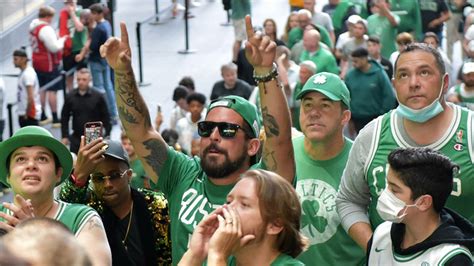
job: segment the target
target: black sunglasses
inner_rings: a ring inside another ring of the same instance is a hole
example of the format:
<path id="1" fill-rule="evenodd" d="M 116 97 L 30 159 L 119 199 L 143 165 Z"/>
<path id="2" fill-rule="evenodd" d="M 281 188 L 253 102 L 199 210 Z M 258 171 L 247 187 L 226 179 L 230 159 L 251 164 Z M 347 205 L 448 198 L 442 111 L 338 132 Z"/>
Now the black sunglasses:
<path id="1" fill-rule="evenodd" d="M 236 135 L 238 130 L 240 129 L 245 132 L 248 136 L 252 136 L 250 134 L 244 130 L 241 126 L 236 124 L 224 122 L 219 122 L 203 121 L 198 123 L 198 133 L 200 137 L 209 137 L 212 133 L 215 127 L 217 127 L 219 131 L 219 134 L 224 138 L 232 138 Z"/>
<path id="2" fill-rule="evenodd" d="M 104 175 L 104 174 L 99 172 L 90 174 L 90 176 L 91 180 L 95 183 L 100 183 L 104 182 L 105 179 L 109 179 L 110 181 L 114 181 L 120 179 L 125 175 L 128 170 L 128 169 L 123 172 L 124 173 L 116 172 L 112 173 L 108 175 Z"/>

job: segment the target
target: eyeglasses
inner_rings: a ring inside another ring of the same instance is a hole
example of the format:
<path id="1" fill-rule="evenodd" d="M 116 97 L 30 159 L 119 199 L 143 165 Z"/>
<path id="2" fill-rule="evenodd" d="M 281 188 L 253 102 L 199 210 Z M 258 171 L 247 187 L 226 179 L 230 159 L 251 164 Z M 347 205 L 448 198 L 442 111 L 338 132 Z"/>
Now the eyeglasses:
<path id="1" fill-rule="evenodd" d="M 247 132 L 240 126 L 236 124 L 224 122 L 219 122 L 203 121 L 198 123 L 198 132 L 199 136 L 204 137 L 209 137 L 212 133 L 215 127 L 217 127 L 219 131 L 219 134 L 224 138 L 234 138 L 237 133 L 238 129 L 240 129 L 244 131 L 248 136 L 252 135 Z"/>
<path id="2" fill-rule="evenodd" d="M 120 179 L 125 175 L 128 170 L 128 169 L 122 173 L 118 172 L 114 172 L 114 173 L 108 175 L 104 175 L 104 174 L 99 172 L 90 174 L 90 176 L 91 180 L 95 183 L 100 183 L 104 182 L 105 179 L 109 179 L 110 181 L 114 181 Z"/>

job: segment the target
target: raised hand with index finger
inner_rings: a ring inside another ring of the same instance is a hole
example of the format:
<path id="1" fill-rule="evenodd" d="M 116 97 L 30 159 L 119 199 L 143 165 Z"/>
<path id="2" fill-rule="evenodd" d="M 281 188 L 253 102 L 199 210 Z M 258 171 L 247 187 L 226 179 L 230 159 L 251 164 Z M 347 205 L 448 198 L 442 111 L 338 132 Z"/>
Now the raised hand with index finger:
<path id="1" fill-rule="evenodd" d="M 121 34 L 121 38 L 113 37 L 109 38 L 100 48 L 100 52 L 101 56 L 105 58 L 110 66 L 112 68 L 116 71 L 123 71 L 131 69 L 131 51 L 129 43 L 128 34 L 126 26 L 124 22 L 120 22 Z"/>
<path id="2" fill-rule="evenodd" d="M 271 40 L 269 36 L 264 36 L 262 32 L 258 31 L 254 32 L 250 16 L 246 15 L 245 19 L 247 36 L 248 40 L 246 44 L 245 50 L 246 58 L 254 68 L 256 74 L 264 74 L 268 73 L 272 66 L 275 59 L 276 47 L 276 43 Z"/>

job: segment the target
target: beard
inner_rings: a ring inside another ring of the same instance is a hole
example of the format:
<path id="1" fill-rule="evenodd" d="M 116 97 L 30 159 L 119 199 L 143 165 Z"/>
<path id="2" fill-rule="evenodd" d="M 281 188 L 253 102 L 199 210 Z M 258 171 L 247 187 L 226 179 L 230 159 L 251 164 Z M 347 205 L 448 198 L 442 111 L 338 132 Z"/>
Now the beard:
<path id="1" fill-rule="evenodd" d="M 204 149 L 200 163 L 202 168 L 207 175 L 208 176 L 214 178 L 224 178 L 241 168 L 247 158 L 247 154 L 244 152 L 235 160 L 230 160 L 228 152 L 218 147 L 215 143 L 211 143 L 208 147 Z M 209 150 L 213 149 L 224 155 L 225 159 L 221 164 L 217 163 L 215 159 L 208 158 Z M 247 144 L 244 145 L 244 151 L 248 150 L 247 149 Z"/>

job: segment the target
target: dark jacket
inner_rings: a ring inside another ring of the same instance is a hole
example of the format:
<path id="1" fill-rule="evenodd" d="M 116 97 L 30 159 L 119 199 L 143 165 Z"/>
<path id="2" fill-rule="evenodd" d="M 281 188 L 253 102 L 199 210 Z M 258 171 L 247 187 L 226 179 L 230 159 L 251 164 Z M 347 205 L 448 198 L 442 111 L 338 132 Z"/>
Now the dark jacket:
<path id="1" fill-rule="evenodd" d="M 169 218 L 167 201 L 162 193 L 143 189 L 136 190 L 131 187 L 131 194 L 134 205 L 134 214 L 141 241 L 141 245 L 144 256 L 145 265 L 171 265 L 171 245 L 169 231 Z M 112 259 L 113 265 L 135 265 L 131 261 L 122 243 L 122 239 L 116 233 L 119 220 L 112 211 L 112 210 L 105 206 L 103 202 L 99 200 L 93 192 L 85 186 L 81 188 L 76 187 L 70 179 L 66 180 L 61 190 L 60 197 L 63 201 L 86 204 L 96 210 L 102 218 L 107 236 L 112 255 Z"/>
<path id="2" fill-rule="evenodd" d="M 441 223 L 437 229 L 424 241 L 406 249 L 402 249 L 401 246 L 405 230 L 405 225 L 402 223 L 393 223 L 391 229 L 390 233 L 393 245 L 394 252 L 401 255 L 408 256 L 441 244 L 457 244 L 462 245 L 469 249 L 472 253 L 474 250 L 474 227 L 472 223 L 452 210 L 445 208 L 440 212 Z M 460 255 L 454 256 L 445 263 L 445 265 L 472 265 L 471 257 L 470 259 L 464 254 L 458 254 Z M 368 251 L 371 251 L 372 239 L 368 242 Z M 367 258 L 369 258 L 369 254 L 367 254 Z"/>

